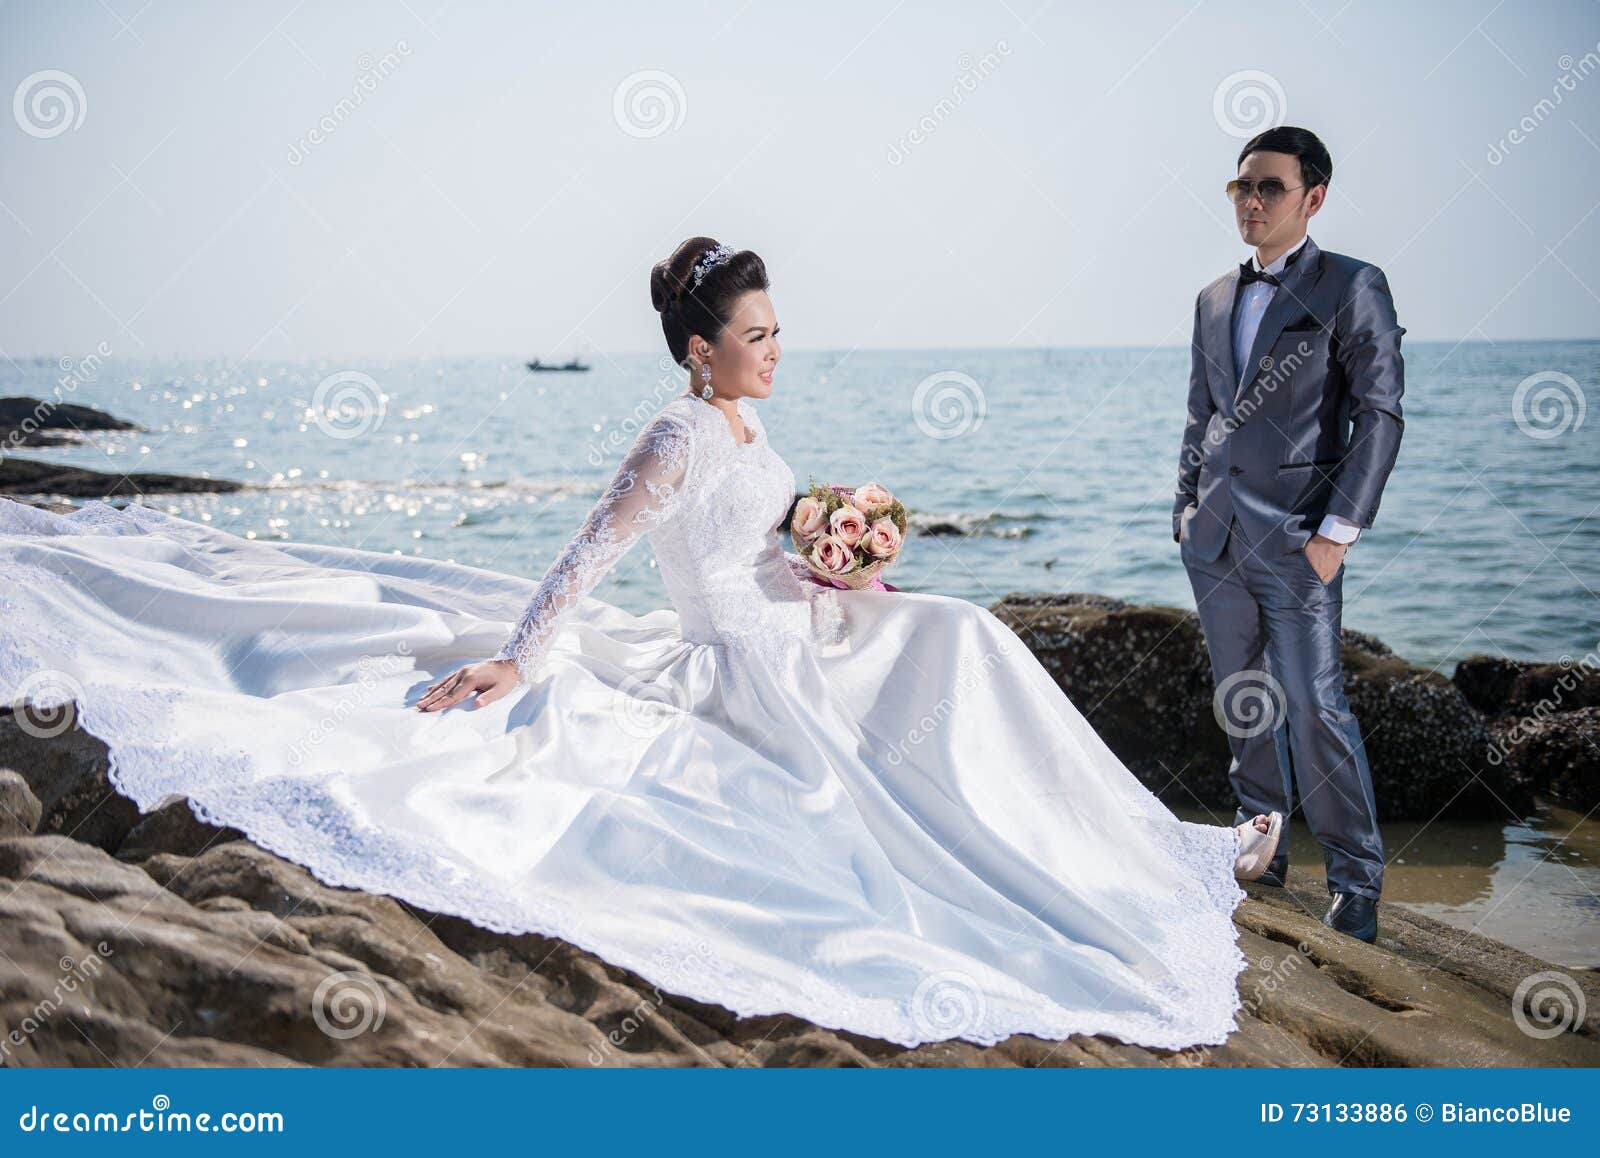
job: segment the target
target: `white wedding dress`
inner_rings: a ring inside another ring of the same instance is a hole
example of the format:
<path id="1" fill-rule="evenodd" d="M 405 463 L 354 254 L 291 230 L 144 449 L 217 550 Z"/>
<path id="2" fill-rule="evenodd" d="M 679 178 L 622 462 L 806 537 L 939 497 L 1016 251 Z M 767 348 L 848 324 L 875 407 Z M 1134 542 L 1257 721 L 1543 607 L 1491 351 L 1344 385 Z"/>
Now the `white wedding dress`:
<path id="1" fill-rule="evenodd" d="M 940 594 L 840 590 L 810 582 L 780 538 L 796 484 L 748 399 L 738 405 L 753 440 L 740 445 L 719 409 L 686 393 L 666 404 L 644 428 L 582 528 L 540 582 L 428 559 L 327 546 L 254 541 L 144 508 L 93 502 L 66 516 L 0 500 L 0 697 L 43 709 L 77 700 L 79 724 L 109 745 L 113 784 L 145 810 L 184 796 L 201 819 L 235 827 L 329 883 L 386 894 L 505 933 L 534 932 L 566 939 L 668 991 L 747 1015 L 785 1014 L 908 1046 L 957 1037 L 987 1045 L 1020 1032 L 1054 1040 L 1082 1032 L 1170 1050 L 1225 1041 L 1239 1008 L 1234 829 L 1180 821 L 1118 761 L 1019 638 L 984 607 Z M 430 682 L 496 653 L 517 660 L 524 681 L 500 702 L 424 714 L 413 707 Z M 647 533 L 672 605 L 638 617 L 587 594 L 617 559 Z"/>

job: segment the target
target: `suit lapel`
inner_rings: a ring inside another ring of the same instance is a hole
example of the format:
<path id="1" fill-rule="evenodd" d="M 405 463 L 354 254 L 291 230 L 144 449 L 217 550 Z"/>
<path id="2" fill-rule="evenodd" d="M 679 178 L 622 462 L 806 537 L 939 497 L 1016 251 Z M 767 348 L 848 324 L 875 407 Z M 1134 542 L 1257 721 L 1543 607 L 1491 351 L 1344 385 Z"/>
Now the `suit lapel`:
<path id="1" fill-rule="evenodd" d="M 1321 273 L 1321 255 L 1314 243 L 1308 236 L 1301 252 L 1290 266 L 1281 284 L 1276 289 L 1262 318 L 1243 371 L 1239 378 L 1234 397 L 1235 403 L 1262 370 L 1261 360 L 1273 346 L 1287 322 L 1305 308 L 1305 299 Z"/>
<path id="2" fill-rule="evenodd" d="M 1225 390 L 1228 386 L 1237 382 L 1238 372 L 1234 361 L 1232 318 L 1239 274 L 1236 268 L 1219 285 L 1217 290 L 1205 301 L 1202 319 L 1202 352 L 1209 362 L 1221 368 L 1224 391 L 1222 398 L 1224 412 L 1231 418 L 1234 394 Z"/>

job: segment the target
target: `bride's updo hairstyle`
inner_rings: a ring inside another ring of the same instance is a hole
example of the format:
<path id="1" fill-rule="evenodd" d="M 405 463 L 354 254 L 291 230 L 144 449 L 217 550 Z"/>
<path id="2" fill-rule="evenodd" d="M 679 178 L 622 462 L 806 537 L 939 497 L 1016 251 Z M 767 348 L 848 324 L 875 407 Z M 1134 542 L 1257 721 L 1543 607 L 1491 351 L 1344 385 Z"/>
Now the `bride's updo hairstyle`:
<path id="1" fill-rule="evenodd" d="M 689 339 L 696 334 L 715 344 L 730 320 L 734 305 L 744 293 L 770 288 L 762 258 L 750 250 L 741 250 L 706 273 L 697 287 L 692 284 L 692 271 L 701 258 L 719 245 L 715 239 L 701 236 L 687 239 L 668 258 L 655 264 L 650 274 L 651 302 L 661 317 L 663 331 L 672 357 L 680 366 L 687 366 Z"/>

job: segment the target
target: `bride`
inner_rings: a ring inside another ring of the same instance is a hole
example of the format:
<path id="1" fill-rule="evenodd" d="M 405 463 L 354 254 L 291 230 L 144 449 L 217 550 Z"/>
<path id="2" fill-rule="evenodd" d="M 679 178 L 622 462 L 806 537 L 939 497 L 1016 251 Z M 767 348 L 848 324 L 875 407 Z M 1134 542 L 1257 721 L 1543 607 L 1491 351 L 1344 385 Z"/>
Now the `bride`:
<path id="1" fill-rule="evenodd" d="M 7 587 L 0 601 L 0 697 L 41 710 L 74 699 L 81 724 L 109 745 L 113 784 L 146 810 L 183 796 L 201 819 L 234 827 L 331 883 L 381 892 L 503 932 L 536 932 L 568 940 L 664 990 L 749 1015 L 792 1013 L 823 1026 L 901 1043 L 1103 1034 L 1157 1049 L 1221 1043 L 1236 1026 L 1241 953 L 1231 913 L 1275 851 L 1283 818 L 1274 812 L 1233 828 L 1180 821 L 1121 764 L 1019 638 L 984 607 L 944 595 L 822 586 L 780 539 L 796 485 L 752 402 L 772 393 L 779 331 L 761 258 L 697 236 L 652 270 L 651 293 L 673 358 L 691 371 L 691 387 L 649 418 L 586 520 L 537 585 L 483 569 L 346 548 L 256 542 L 142 508 L 93 503 L 67 516 L 0 502 Z M 647 533 L 672 605 L 636 617 L 588 594 L 619 558 Z"/>

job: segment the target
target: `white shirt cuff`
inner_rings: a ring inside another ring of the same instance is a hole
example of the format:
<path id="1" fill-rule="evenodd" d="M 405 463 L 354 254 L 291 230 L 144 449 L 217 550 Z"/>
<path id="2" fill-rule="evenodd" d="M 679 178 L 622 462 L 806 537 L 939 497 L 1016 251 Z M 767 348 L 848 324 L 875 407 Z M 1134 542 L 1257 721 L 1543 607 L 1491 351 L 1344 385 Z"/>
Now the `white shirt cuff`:
<path id="1" fill-rule="evenodd" d="M 1325 515 L 1318 529 L 1318 534 L 1340 543 L 1347 544 L 1355 542 L 1361 532 L 1359 526 L 1334 515 Z"/>

